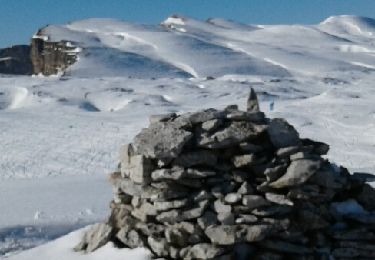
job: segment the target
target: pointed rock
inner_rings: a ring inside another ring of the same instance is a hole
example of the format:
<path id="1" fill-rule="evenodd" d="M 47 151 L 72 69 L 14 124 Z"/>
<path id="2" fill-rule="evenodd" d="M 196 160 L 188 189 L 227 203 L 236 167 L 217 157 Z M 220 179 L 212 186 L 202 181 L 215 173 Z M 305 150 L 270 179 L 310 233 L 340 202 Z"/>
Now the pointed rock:
<path id="1" fill-rule="evenodd" d="M 250 112 L 259 112 L 260 110 L 257 96 L 253 88 L 252 87 L 247 101 L 247 111 Z"/>

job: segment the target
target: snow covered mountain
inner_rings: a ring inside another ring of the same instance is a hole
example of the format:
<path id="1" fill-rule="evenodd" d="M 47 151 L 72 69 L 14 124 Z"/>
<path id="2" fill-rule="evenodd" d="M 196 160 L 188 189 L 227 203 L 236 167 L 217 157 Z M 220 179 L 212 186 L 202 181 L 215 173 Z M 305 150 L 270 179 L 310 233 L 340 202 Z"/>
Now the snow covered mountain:
<path id="1" fill-rule="evenodd" d="M 328 158 L 354 171 L 375 172 L 375 87 L 375 19 L 352 16 L 331 17 L 317 25 L 248 25 L 216 18 L 200 21 L 180 16 L 171 16 L 159 25 L 139 25 L 111 19 L 92 19 L 74 22 L 66 25 L 51 25 L 43 28 L 36 37 L 47 42 L 63 42 L 71 44 L 71 55 L 77 55 L 77 61 L 57 76 L 0 76 L 0 209 L 0 256 L 40 244 L 73 230 L 106 217 L 108 203 L 111 196 L 110 186 L 106 184 L 106 174 L 113 170 L 120 145 L 129 141 L 146 124 L 150 114 L 192 111 L 209 107 L 221 108 L 229 104 L 244 106 L 250 86 L 259 93 L 262 109 L 271 117 L 286 117 L 304 136 L 331 144 Z M 61 248 L 62 243 L 24 254 L 16 255 L 10 259 L 26 259 L 37 252 L 38 259 L 48 259 L 48 248 Z M 70 238 L 61 238 L 66 242 Z"/>

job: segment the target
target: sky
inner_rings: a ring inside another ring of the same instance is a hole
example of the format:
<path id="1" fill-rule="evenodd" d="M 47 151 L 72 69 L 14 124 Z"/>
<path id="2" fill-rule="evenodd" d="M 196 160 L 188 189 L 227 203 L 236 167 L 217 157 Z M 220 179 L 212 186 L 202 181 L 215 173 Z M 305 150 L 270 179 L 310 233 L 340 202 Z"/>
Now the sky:
<path id="1" fill-rule="evenodd" d="M 48 24 L 63 24 L 71 21 L 94 17 L 107 18 L 115 18 L 137 23 L 154 24 L 159 23 L 172 14 L 179 14 L 203 20 L 212 17 L 225 18 L 252 24 L 316 24 L 328 17 L 334 15 L 350 14 L 375 18 L 375 0 L 188 0 L 59 0 L 0 0 L 0 48 L 12 45 L 29 43 L 31 36 L 40 28 Z"/>

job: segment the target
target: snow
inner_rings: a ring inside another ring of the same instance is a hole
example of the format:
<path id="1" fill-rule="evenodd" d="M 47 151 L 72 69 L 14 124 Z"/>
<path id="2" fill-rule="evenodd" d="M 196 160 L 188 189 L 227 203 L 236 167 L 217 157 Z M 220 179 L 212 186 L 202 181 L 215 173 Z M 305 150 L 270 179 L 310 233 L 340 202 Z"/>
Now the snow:
<path id="1" fill-rule="evenodd" d="M 120 146 L 132 140 L 135 134 L 148 124 L 148 115 L 175 112 L 179 113 L 211 107 L 222 108 L 230 104 L 237 104 L 244 109 L 250 86 L 258 92 L 262 110 L 270 117 L 284 117 L 294 125 L 302 136 L 328 143 L 332 147 L 326 158 L 353 171 L 375 173 L 375 124 L 374 91 L 375 67 L 373 36 L 369 33 L 375 30 L 374 22 L 366 17 L 331 17 L 321 24 L 308 26 L 296 25 L 247 25 L 216 18 L 203 22 L 186 17 L 167 19 L 169 25 L 139 25 L 111 19 L 90 19 L 63 25 L 52 25 L 43 29 L 44 37 L 52 41 L 64 39 L 80 47 L 79 60 L 62 75 L 48 77 L 40 76 L 29 77 L 0 75 L 0 209 L 0 255 L 15 254 L 11 259 L 96 259 L 122 257 L 126 259 L 143 255 L 143 251 L 116 250 L 109 244 L 89 258 L 71 251 L 83 230 L 61 237 L 74 230 L 105 219 L 109 212 L 108 206 L 112 196 L 111 188 L 106 179 L 108 173 L 116 170 Z M 58 237 L 62 238 L 31 250 L 16 254 L 20 251 L 43 244 Z"/>

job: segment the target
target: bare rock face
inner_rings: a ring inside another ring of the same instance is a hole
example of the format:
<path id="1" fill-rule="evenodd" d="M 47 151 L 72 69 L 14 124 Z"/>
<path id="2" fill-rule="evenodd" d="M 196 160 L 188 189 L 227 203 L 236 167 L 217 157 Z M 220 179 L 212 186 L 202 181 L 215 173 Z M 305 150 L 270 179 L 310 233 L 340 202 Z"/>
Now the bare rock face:
<path id="1" fill-rule="evenodd" d="M 78 48 L 77 44 L 69 41 L 57 41 L 59 42 L 50 41 L 48 36 L 44 34 L 43 28 L 31 39 L 31 58 L 33 69 L 33 74 L 53 75 L 66 70 L 70 66 L 76 62 L 80 48 Z"/>
<path id="2" fill-rule="evenodd" d="M 28 75 L 30 75 L 33 73 L 33 69 L 30 54 L 30 46 L 24 45 L 18 45 L 8 48 L 0 49 L 0 74 Z"/>
<path id="3" fill-rule="evenodd" d="M 358 176 L 351 176 L 345 168 L 338 168 L 320 156 L 328 152 L 329 145 L 307 139 L 300 139 L 297 131 L 283 119 L 268 119 L 260 112 L 255 92 L 251 92 L 248 111 L 239 111 L 236 105 L 230 106 L 223 110 L 210 109 L 181 115 L 172 114 L 152 117 L 150 126 L 139 133 L 131 144 L 124 145 L 121 150 L 119 171 L 109 175 L 116 195 L 111 203 L 111 215 L 106 223 L 96 225 L 86 233 L 76 250 L 90 252 L 110 241 L 121 247 L 135 248 L 139 246 L 148 248 L 156 259 L 299 259 L 374 258 L 375 220 L 374 189 Z"/>

